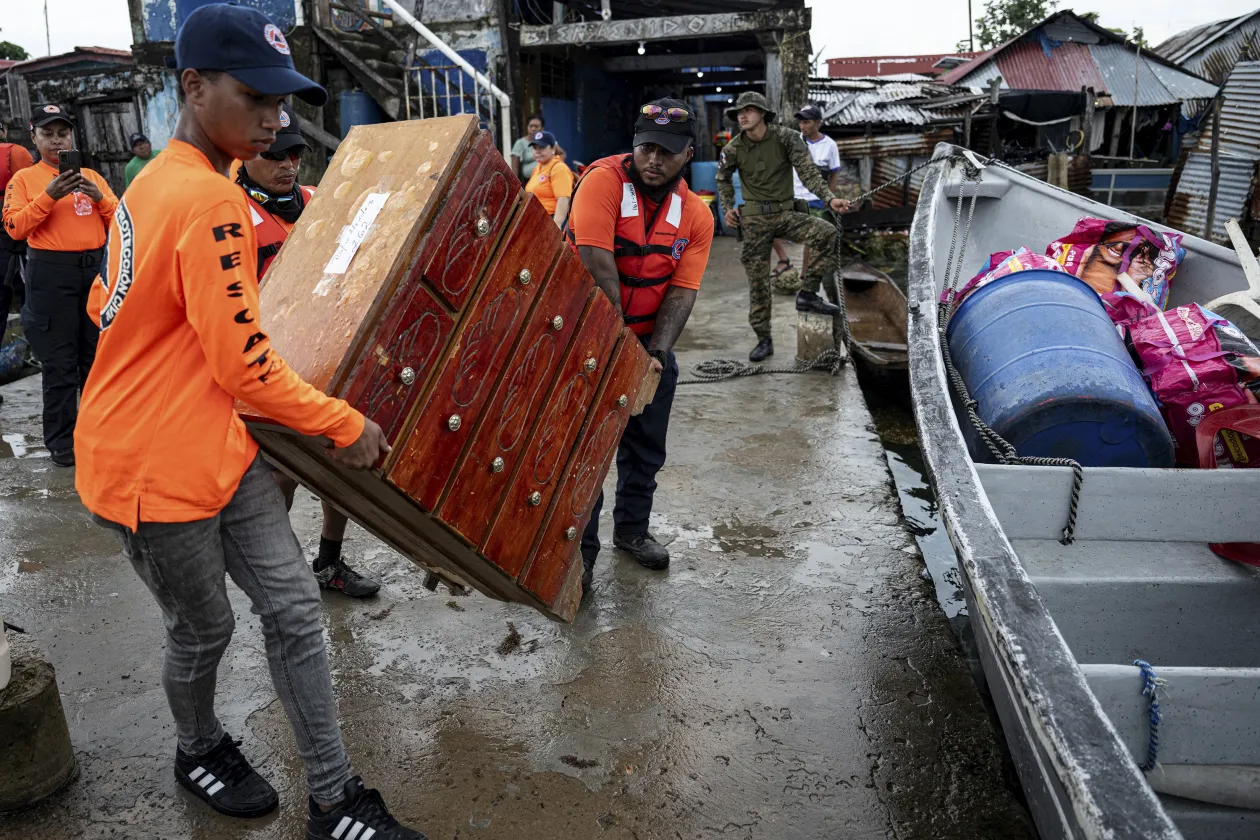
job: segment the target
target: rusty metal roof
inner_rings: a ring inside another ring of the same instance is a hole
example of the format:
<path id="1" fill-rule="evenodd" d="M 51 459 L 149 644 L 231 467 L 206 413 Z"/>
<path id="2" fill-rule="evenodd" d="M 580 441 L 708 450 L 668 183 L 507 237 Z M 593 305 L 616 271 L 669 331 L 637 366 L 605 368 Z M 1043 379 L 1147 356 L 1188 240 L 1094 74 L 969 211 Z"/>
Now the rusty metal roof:
<path id="1" fill-rule="evenodd" d="M 962 108 L 974 106 L 982 97 L 972 95 L 969 91 L 925 80 L 890 81 L 886 79 L 843 79 L 816 78 L 811 81 L 810 100 L 819 104 L 823 112 L 823 126 L 832 128 L 871 124 L 921 126 L 961 120 L 964 114 Z"/>
<path id="2" fill-rule="evenodd" d="M 1260 58 L 1260 9 L 1244 15 L 1201 25 L 1176 34 L 1153 49 L 1157 54 L 1197 74 L 1218 82 L 1223 80 L 1240 57 L 1246 44 L 1252 44 L 1250 58 Z"/>
<path id="3" fill-rule="evenodd" d="M 1115 105 L 1120 106 L 1155 106 L 1175 104 L 1189 100 L 1213 98 L 1218 90 L 1216 85 L 1175 69 L 1149 61 L 1125 45 L 1113 43 L 1100 43 L 1087 48 L 1098 68 Z M 1136 90 L 1137 98 L 1135 103 L 1135 74 L 1137 78 Z"/>
<path id="4" fill-rule="evenodd" d="M 841 158 L 846 159 L 869 157 L 879 158 L 886 157 L 931 157 L 938 142 L 954 142 L 954 133 L 952 129 L 945 128 L 919 133 L 910 133 L 871 137 L 840 138 L 836 140 Z"/>
<path id="5" fill-rule="evenodd" d="M 1049 49 L 1049 56 L 1038 41 L 1025 41 L 1012 45 L 993 59 L 1010 89 L 1023 90 L 1077 91 L 1090 86 L 1096 91 L 1109 90 L 1093 58 L 1087 45 L 1066 41 Z"/>

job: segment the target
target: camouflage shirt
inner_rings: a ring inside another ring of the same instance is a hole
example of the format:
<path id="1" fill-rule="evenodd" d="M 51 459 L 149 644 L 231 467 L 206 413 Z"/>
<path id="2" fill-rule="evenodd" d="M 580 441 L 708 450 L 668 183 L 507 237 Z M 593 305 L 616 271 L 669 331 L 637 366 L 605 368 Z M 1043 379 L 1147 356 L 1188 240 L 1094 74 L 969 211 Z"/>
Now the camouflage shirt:
<path id="1" fill-rule="evenodd" d="M 734 208 L 733 174 L 738 171 L 740 175 L 742 195 L 744 202 L 777 202 L 792 201 L 794 197 L 793 168 L 811 193 L 829 202 L 834 196 L 813 160 L 800 133 L 792 129 L 771 123 L 763 140 L 754 143 L 743 131 L 723 148 L 716 178 L 722 211 Z"/>

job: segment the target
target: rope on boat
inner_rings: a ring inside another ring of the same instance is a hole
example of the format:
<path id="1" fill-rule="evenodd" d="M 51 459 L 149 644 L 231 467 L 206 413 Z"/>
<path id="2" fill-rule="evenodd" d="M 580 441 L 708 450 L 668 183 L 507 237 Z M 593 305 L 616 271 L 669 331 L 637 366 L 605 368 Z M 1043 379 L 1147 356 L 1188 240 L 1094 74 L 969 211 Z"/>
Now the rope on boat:
<path id="1" fill-rule="evenodd" d="M 1033 466 L 1065 466 L 1073 469 L 1073 483 L 1066 522 L 1059 543 L 1070 546 L 1075 540 L 1075 530 L 1083 478 L 1083 467 L 1074 459 L 1058 458 L 1026 457 L 1018 455 L 1016 448 L 985 423 L 978 413 L 978 403 L 970 394 L 962 378 L 953 363 L 947 339 L 947 327 L 955 306 L 957 289 L 965 264 L 965 253 L 974 215 L 978 194 L 979 170 L 962 158 L 950 158 L 951 166 L 963 159 L 963 174 L 945 269 L 946 300 L 938 309 L 938 339 L 944 363 L 949 379 L 961 401 L 968 419 L 999 464 L 1019 464 Z M 962 240 L 959 244 L 958 236 L 961 225 L 965 188 L 968 182 L 975 182 L 978 186 L 971 193 L 966 225 L 962 230 Z"/>
<path id="2" fill-rule="evenodd" d="M 1158 697 L 1158 692 L 1166 683 L 1163 679 L 1158 677 L 1149 663 L 1144 660 L 1136 659 L 1132 664 L 1140 669 L 1143 682 L 1142 695 L 1148 698 L 1148 717 L 1149 723 L 1148 752 L 1146 761 L 1139 766 L 1143 772 L 1150 772 L 1156 767 L 1160 742 L 1159 731 L 1162 719 Z"/>

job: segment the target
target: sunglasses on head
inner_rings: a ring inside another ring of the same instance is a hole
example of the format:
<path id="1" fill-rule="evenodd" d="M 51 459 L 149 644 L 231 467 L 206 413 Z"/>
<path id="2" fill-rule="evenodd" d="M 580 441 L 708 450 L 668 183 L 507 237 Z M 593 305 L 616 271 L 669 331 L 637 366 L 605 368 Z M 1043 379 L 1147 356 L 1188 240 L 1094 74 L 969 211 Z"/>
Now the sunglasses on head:
<path id="1" fill-rule="evenodd" d="M 277 152 L 262 152 L 258 155 L 263 159 L 274 162 L 281 162 L 289 159 L 300 160 L 304 151 L 300 148 L 295 148 Z"/>
<path id="2" fill-rule="evenodd" d="M 691 114 L 686 108 L 675 107 L 665 108 L 662 106 L 654 104 L 648 104 L 641 107 L 641 114 L 646 117 L 654 120 L 658 118 L 663 114 L 667 117 L 669 121 L 680 123 L 685 122 L 692 118 Z"/>

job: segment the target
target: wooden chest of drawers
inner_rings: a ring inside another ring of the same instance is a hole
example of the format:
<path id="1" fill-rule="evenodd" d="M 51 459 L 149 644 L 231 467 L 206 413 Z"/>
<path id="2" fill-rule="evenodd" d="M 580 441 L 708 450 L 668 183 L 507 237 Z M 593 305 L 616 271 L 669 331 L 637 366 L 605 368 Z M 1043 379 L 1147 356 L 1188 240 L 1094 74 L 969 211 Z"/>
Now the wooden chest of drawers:
<path id="1" fill-rule="evenodd" d="M 384 428 L 394 450 L 377 471 L 346 471 L 325 454 L 326 442 L 302 437 L 243 407 L 253 434 L 273 461 L 385 542 L 450 582 L 473 587 L 494 598 L 526 603 L 557 619 L 572 620 L 580 597 L 579 540 L 628 418 L 650 401 L 657 384 L 650 358 L 619 318 L 538 202 L 531 199 L 471 116 L 356 127 L 339 148 L 309 205 L 263 280 L 261 318 L 277 350 L 300 374 L 325 392 L 345 399 Z"/>

